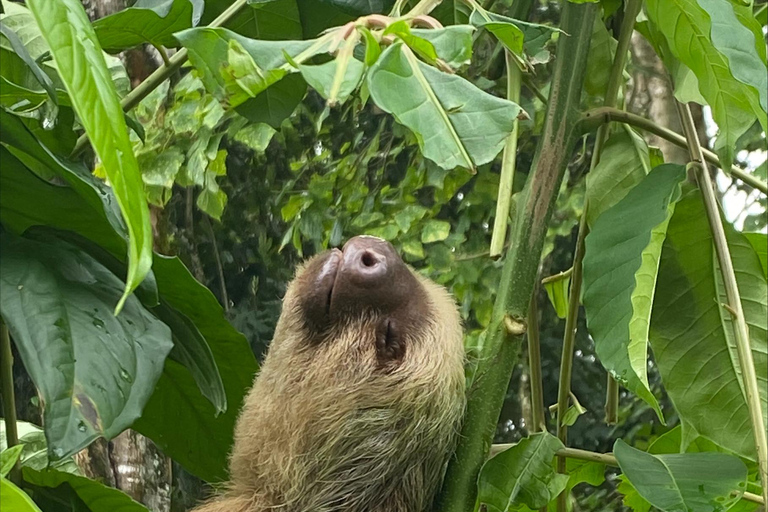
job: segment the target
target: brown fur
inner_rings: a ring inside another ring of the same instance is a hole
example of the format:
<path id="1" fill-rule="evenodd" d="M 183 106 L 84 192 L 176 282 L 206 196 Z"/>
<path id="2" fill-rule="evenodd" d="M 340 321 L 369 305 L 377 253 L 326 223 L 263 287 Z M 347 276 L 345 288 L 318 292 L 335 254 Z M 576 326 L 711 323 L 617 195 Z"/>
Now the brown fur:
<path id="1" fill-rule="evenodd" d="M 300 268 L 288 289 L 270 350 L 239 417 L 231 461 L 231 481 L 225 494 L 198 508 L 196 512 L 424 512 L 429 508 L 453 448 L 464 406 L 464 384 L 462 332 L 454 301 L 444 289 L 408 270 L 416 279 L 418 307 L 408 306 L 409 316 L 418 313 L 418 322 L 405 323 L 403 357 L 389 364 L 382 364 L 376 336 L 377 312 L 370 310 L 335 321 L 335 325 L 321 336 L 307 327 L 302 298 L 313 284 L 305 275 L 316 273 L 320 255 Z"/>

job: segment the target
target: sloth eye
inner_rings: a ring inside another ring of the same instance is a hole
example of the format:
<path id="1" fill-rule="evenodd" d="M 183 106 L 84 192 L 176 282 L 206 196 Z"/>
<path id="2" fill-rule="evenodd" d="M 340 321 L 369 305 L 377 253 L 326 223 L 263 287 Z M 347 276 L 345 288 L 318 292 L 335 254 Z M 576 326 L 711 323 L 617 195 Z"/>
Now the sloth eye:
<path id="1" fill-rule="evenodd" d="M 393 319 L 385 319 L 379 326 L 377 330 L 376 345 L 377 357 L 381 365 L 386 365 L 399 364 L 403 360 L 406 350 L 406 346 L 397 324 Z"/>

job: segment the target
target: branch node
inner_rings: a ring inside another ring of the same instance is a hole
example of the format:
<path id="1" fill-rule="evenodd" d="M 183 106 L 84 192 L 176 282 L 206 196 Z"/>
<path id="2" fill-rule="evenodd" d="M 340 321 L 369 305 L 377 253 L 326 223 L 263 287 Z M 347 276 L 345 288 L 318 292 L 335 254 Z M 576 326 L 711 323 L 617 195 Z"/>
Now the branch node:
<path id="1" fill-rule="evenodd" d="M 503 320 L 505 328 L 508 333 L 513 336 L 520 336 L 526 333 L 528 328 L 526 320 L 523 318 L 517 317 L 515 316 L 505 315 Z"/>

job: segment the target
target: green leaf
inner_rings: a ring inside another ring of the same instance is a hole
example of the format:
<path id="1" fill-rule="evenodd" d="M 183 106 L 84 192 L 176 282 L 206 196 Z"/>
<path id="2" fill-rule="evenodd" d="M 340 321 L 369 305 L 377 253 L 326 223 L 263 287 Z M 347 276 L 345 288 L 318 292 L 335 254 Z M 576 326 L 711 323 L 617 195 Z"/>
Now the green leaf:
<path id="1" fill-rule="evenodd" d="M 491 17 L 489 12 L 485 17 L 475 9 L 470 16 L 470 23 L 476 26 L 484 28 L 490 32 L 510 51 L 517 55 L 522 55 L 523 51 L 524 35 L 521 29 L 511 21 L 495 21 L 494 18 L 500 18 L 499 14 Z"/>
<path id="2" fill-rule="evenodd" d="M 587 70 L 585 74 L 584 90 L 592 96 L 603 97 L 605 94 L 617 46 L 617 42 L 610 34 L 606 28 L 605 24 L 601 17 L 596 17 L 594 21 L 593 30 L 590 42 L 590 49 L 587 62 Z"/>
<path id="3" fill-rule="evenodd" d="M 622 501 L 624 505 L 634 512 L 649 512 L 651 508 L 651 504 L 642 497 L 624 474 L 618 474 L 619 483 L 617 487 L 617 491 L 622 494 Z"/>
<path id="4" fill-rule="evenodd" d="M 150 438 L 166 453 L 192 473 L 208 482 L 225 480 L 227 473 L 227 457 L 231 449 L 235 422 L 243 403 L 245 394 L 250 387 L 258 367 L 252 351 L 245 337 L 234 329 L 226 319 L 222 308 L 213 294 L 195 279 L 178 258 L 155 255 L 154 269 L 160 296 L 170 306 L 191 320 L 207 342 L 219 371 L 226 395 L 227 411 L 217 416 L 215 407 L 207 400 L 202 399 L 198 386 L 189 371 L 179 363 L 166 358 L 164 370 L 140 418 L 134 423 L 133 428 Z"/>
<path id="5" fill-rule="evenodd" d="M 425 223 L 421 233 L 421 242 L 425 244 L 444 240 L 449 236 L 451 227 L 450 222 L 432 219 Z"/>
<path id="6" fill-rule="evenodd" d="M 758 94 L 759 106 L 756 110 L 757 117 L 764 116 L 768 108 L 768 70 L 765 63 L 765 41 L 763 35 L 755 42 L 755 35 L 748 27 L 741 23 L 735 12 L 736 8 L 731 2 L 723 2 L 716 0 L 697 0 L 699 5 L 709 16 L 711 23 L 711 41 L 714 46 L 727 60 L 732 74 L 735 79 L 755 89 Z M 763 59 L 758 53 L 756 42 L 763 48 Z"/>
<path id="7" fill-rule="evenodd" d="M 662 255 L 652 315 L 650 339 L 656 361 L 665 387 L 681 419 L 701 435 L 741 456 L 753 460 L 756 454 L 747 405 L 742 388 L 742 377 L 732 333 L 730 313 L 719 304 L 727 301 L 722 292 L 712 237 L 700 195 L 693 192 L 678 203 L 670 223 Z M 745 237 L 726 224 L 726 233 L 750 336 L 764 419 L 766 415 L 768 370 L 768 286 L 758 256 Z"/>
<path id="8" fill-rule="evenodd" d="M 51 155 L 25 128 L 19 120 L 0 110 L 0 126 L 3 142 L 10 142 L 16 154 L 12 154 L 4 147 L 0 147 L 0 158 L 4 164 L 0 168 L 0 220 L 7 229 L 19 234 L 31 226 L 44 225 L 74 231 L 99 244 L 114 255 L 125 258 L 127 239 L 112 191 L 96 179 L 83 167 L 77 165 L 65 166 Z M 62 177 L 69 183 L 70 187 L 54 185 L 36 175 L 15 156 L 20 156 L 35 168 L 41 168 L 54 175 Z"/>
<path id="9" fill-rule="evenodd" d="M 0 477 L 4 477 L 8 474 L 19 459 L 24 448 L 24 444 L 19 444 L 9 448 L 8 448 L 0 452 Z"/>
<path id="10" fill-rule="evenodd" d="M 474 27 L 467 25 L 454 25 L 437 29 L 427 29 L 411 28 L 410 33 L 414 36 L 418 37 L 431 43 L 437 56 L 451 67 L 456 69 L 469 64 L 472 53 L 472 39 Z"/>
<path id="11" fill-rule="evenodd" d="M 338 66 L 338 58 L 326 63 L 318 65 L 297 64 L 303 77 L 309 85 L 317 91 L 324 99 L 330 99 L 331 91 Z M 348 61 L 344 74 L 340 89 L 335 100 L 339 103 L 344 103 L 359 85 L 366 65 L 353 58 Z"/>
<path id="12" fill-rule="evenodd" d="M 27 2 L 43 35 L 50 47 L 61 77 L 71 97 L 73 106 L 108 176 L 129 231 L 129 268 L 124 294 L 114 311 L 119 312 L 130 294 L 146 276 L 152 264 L 152 234 L 149 211 L 145 198 L 140 174 L 116 91 L 94 32 L 79 0 L 64 0 L 53 2 L 42 0 L 31 0 Z"/>
<path id="13" fill-rule="evenodd" d="M 559 318 L 563 319 L 567 316 L 568 306 L 568 292 L 570 284 L 570 273 L 561 273 L 548 279 L 543 284 L 550 302 Z"/>
<path id="14" fill-rule="evenodd" d="M 290 74 L 254 98 L 237 107 L 235 111 L 253 123 L 264 123 L 276 130 L 280 128 L 282 122 L 291 115 L 304 97 L 307 87 L 306 83 L 299 74 Z"/>
<path id="15" fill-rule="evenodd" d="M 715 145 L 715 150 L 720 157 L 723 167 L 728 168 L 732 165 L 737 139 L 753 124 L 756 115 L 765 130 L 767 122 L 765 113 L 761 111 L 757 90 L 734 78 L 727 57 L 721 53 L 713 43 L 711 36 L 712 24 L 709 16 L 695 0 L 649 0 L 647 4 L 648 17 L 664 36 L 672 53 L 678 60 L 691 69 L 698 79 L 700 92 L 712 109 L 712 115 L 719 128 L 719 132 Z"/>
<path id="16" fill-rule="evenodd" d="M 768 276 L 768 238 L 765 233 L 743 233 L 743 235 L 752 246 L 758 256 L 760 262 L 763 270 L 764 275 Z"/>
<path id="17" fill-rule="evenodd" d="M 608 139 L 600 156 L 599 163 L 591 170 L 586 179 L 586 195 L 589 206 L 587 214 L 588 225 L 592 226 L 600 215 L 620 201 L 634 187 L 643 180 L 651 169 L 648 147 L 642 137 L 628 127 L 623 126 Z"/>
<path id="18" fill-rule="evenodd" d="M 620 201 L 597 219 L 585 241 L 585 255 L 583 265 L 584 292 L 583 299 L 589 331 L 595 342 L 595 349 L 603 366 L 621 383 L 653 407 L 660 419 L 663 417 L 656 398 L 650 391 L 647 374 L 648 334 L 660 256 L 669 218 L 680 195 L 680 183 L 686 178 L 685 167 L 674 164 L 665 164 L 655 169 Z"/>
<path id="19" fill-rule="evenodd" d="M 236 132 L 234 136 L 234 140 L 243 144 L 255 152 L 262 153 L 266 150 L 276 131 L 276 130 L 267 124 L 263 123 L 257 123 L 255 124 L 249 124 Z"/>
<path id="20" fill-rule="evenodd" d="M 140 414 L 162 370 L 162 363 L 172 346 L 169 328 L 146 311 L 135 296 L 128 297 L 122 314 L 116 318 L 111 312 L 121 295 L 122 281 L 96 260 L 68 243 L 49 237 L 37 241 L 4 234 L 0 250 L 3 259 L 0 268 L 0 312 L 7 323 L 25 366 L 42 397 L 50 459 L 57 460 L 77 452 L 98 437 L 110 439 L 129 427 Z"/>
<path id="21" fill-rule="evenodd" d="M 7 479 L 1 477 L 0 482 L 0 501 L 4 507 L 15 512 L 42 512 L 28 495 Z"/>
<path id="22" fill-rule="evenodd" d="M 621 469 L 641 496 L 651 504 L 663 511 L 674 511 L 709 512 L 717 510 L 725 510 L 738 501 L 746 486 L 747 469 L 743 462 L 736 457 L 719 453 L 697 453 L 654 455 L 634 449 L 619 439 L 615 443 L 613 451 Z"/>
<path id="23" fill-rule="evenodd" d="M 363 37 L 365 44 L 365 60 L 364 58 L 365 65 L 369 67 L 374 64 L 381 54 L 381 49 L 380 44 L 367 27 L 360 27 L 359 30 Z"/>
<path id="24" fill-rule="evenodd" d="M 470 16 L 470 23 L 475 26 L 485 28 L 495 35 L 507 48 L 519 55 L 524 51 L 528 56 L 534 56 L 542 51 L 555 33 L 561 32 L 558 28 L 519 20 L 486 11 L 482 13 L 476 10 Z"/>
<path id="25" fill-rule="evenodd" d="M 503 147 L 506 136 L 511 132 L 514 120 L 521 110 L 516 104 L 484 93 L 469 82 L 455 75 L 445 74 L 419 61 L 407 47 L 400 43 L 395 43 L 388 48 L 370 69 L 367 76 L 371 97 L 381 109 L 394 115 L 397 121 L 410 129 L 415 135 L 424 156 L 447 170 L 460 166 L 470 169 L 491 161 Z"/>
<path id="26" fill-rule="evenodd" d="M 138 0 L 134 5 L 115 13 L 99 19 L 93 22 L 93 27 L 101 45 L 106 51 L 117 52 L 137 46 L 143 43 L 149 43 L 155 46 L 175 46 L 176 41 L 173 37 L 173 33 L 193 27 L 199 22 L 204 6 L 204 0 Z"/>
<path id="27" fill-rule="evenodd" d="M 44 72 L 38 64 L 31 56 L 23 43 L 12 29 L 0 21 L 0 32 L 9 42 L 13 50 L 24 62 L 38 83 L 45 91 L 50 99 L 54 104 L 58 104 L 58 96 L 50 77 Z"/>
<path id="28" fill-rule="evenodd" d="M 126 494 L 116 489 L 107 486 L 95 480 L 65 472 L 52 469 L 39 471 L 26 467 L 22 471 L 25 487 L 31 486 L 35 489 L 55 489 L 57 494 L 65 489 L 72 491 L 88 508 L 92 512 L 149 512 L 147 508 L 132 499 Z"/>
<path id="29" fill-rule="evenodd" d="M 321 4 L 328 4 L 337 7 L 342 11 L 354 15 L 382 14 L 388 12 L 394 4 L 394 0 L 323 0 Z"/>
<path id="30" fill-rule="evenodd" d="M 19 437 L 19 441 L 22 448 L 20 460 L 22 466 L 29 467 L 40 470 L 49 467 L 76 474 L 80 474 L 80 470 L 71 456 L 55 461 L 50 461 L 48 457 L 47 444 L 43 429 L 31 423 L 20 421 L 16 422 Z M 4 424 L 0 426 L 0 448 L 6 447 L 5 430 Z"/>
<path id="31" fill-rule="evenodd" d="M 558 450 L 563 448 L 563 444 L 551 434 L 545 432 L 531 435 L 490 459 L 483 465 L 478 478 L 478 501 L 483 504 L 492 512 L 506 512 L 515 509 L 514 505 L 523 504 L 532 509 L 544 507 L 567 486 L 569 476 L 556 473 L 552 466 L 552 460 Z"/>

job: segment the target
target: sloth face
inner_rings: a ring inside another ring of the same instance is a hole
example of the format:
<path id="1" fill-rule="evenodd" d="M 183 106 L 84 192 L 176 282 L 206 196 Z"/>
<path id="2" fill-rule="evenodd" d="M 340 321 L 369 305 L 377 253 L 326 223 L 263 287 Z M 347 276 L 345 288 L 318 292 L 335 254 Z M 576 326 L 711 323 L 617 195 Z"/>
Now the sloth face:
<path id="1" fill-rule="evenodd" d="M 286 303 L 293 302 L 295 306 L 291 312 L 299 324 L 303 323 L 307 338 L 313 345 L 321 345 L 347 338 L 346 333 L 353 330 L 360 342 L 373 340 L 377 361 L 382 365 L 396 365 L 404 359 L 410 343 L 417 339 L 431 313 L 431 303 L 423 284 L 406 265 L 389 242 L 370 236 L 358 236 L 349 240 L 341 250 L 334 249 L 321 254 L 310 260 L 299 272 L 291 290 L 292 301 L 287 298 Z"/>

